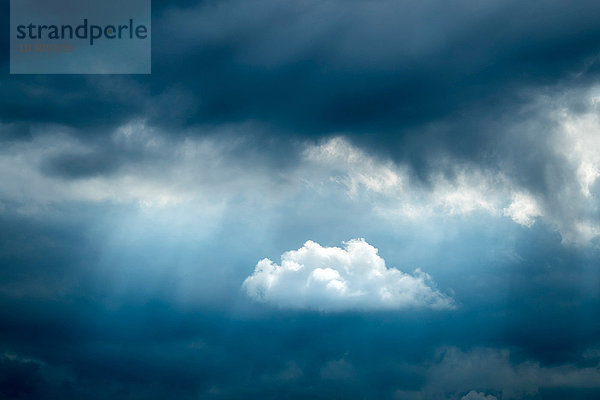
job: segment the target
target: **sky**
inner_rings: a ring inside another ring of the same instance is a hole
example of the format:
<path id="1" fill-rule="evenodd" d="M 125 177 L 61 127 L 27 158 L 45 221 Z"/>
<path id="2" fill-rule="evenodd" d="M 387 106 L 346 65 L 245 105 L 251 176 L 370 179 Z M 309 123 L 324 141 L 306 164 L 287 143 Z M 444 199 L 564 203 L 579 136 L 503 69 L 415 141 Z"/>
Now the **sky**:
<path id="1" fill-rule="evenodd" d="M 0 399 L 358 399 L 435 400 L 600 399 L 600 5 L 597 1 L 431 0 L 177 0 L 152 2 L 152 75 L 9 75 L 9 1 L 1 0 L 0 111 Z"/>

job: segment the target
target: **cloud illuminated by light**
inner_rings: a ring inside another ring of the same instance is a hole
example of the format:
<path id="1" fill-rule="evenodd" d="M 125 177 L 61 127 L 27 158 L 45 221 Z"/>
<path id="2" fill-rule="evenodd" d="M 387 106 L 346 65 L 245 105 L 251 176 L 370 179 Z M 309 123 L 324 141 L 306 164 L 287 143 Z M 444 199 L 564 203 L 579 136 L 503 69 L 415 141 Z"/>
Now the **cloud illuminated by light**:
<path id="1" fill-rule="evenodd" d="M 308 241 L 299 249 L 286 252 L 281 257 L 281 266 L 268 259 L 263 259 L 257 263 L 254 273 L 245 280 L 243 287 L 251 298 L 283 308 L 300 309 L 312 309 L 326 311 L 389 309 L 403 309 L 415 307 L 425 307 L 435 309 L 451 309 L 455 307 L 452 299 L 436 289 L 428 274 L 416 269 L 413 274 L 407 274 L 395 268 L 386 267 L 384 259 L 378 255 L 378 250 L 363 239 L 354 239 L 344 243 L 344 248 L 332 247 L 324 247 L 313 241 Z"/>

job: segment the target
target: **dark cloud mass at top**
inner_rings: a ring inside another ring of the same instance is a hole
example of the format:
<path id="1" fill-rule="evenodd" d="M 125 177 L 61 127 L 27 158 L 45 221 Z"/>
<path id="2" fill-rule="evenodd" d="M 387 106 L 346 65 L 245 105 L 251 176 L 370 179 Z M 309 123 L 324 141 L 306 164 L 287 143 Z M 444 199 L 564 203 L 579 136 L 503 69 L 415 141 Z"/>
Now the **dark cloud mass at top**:
<path id="1" fill-rule="evenodd" d="M 97 125 L 99 121 L 117 125 L 123 118 L 146 117 L 158 123 L 181 125 L 256 120 L 277 124 L 292 132 L 307 135 L 320 135 L 340 131 L 371 132 L 379 140 L 396 136 L 409 128 L 462 115 L 466 118 L 484 118 L 517 110 L 530 92 L 570 81 L 576 73 L 582 81 L 595 80 L 595 64 L 600 33 L 597 22 L 600 12 L 594 2 L 577 2 L 567 7 L 560 1 L 503 2 L 437 1 L 414 2 L 406 1 L 308 1 L 283 3 L 267 0 L 248 2 L 227 0 L 218 2 L 153 2 L 153 75 L 148 77 L 11 77 L 2 109 L 4 120 L 51 122 L 78 126 Z"/>
<path id="2" fill-rule="evenodd" d="M 541 131 L 518 149 L 506 149 L 502 137 L 519 135 L 509 129 L 525 120 L 543 120 L 546 116 L 536 106 L 540 96 L 586 86 L 597 80 L 597 55 L 600 48 L 599 8 L 594 1 L 580 1 L 566 6 L 563 1 L 422 2 L 402 1 L 309 1 L 293 2 L 228 0 L 195 2 L 153 2 L 153 75 L 136 77 L 120 76 L 5 76 L 0 110 L 3 122 L 19 126 L 38 123 L 66 125 L 77 129 L 79 137 L 99 136 L 132 119 L 145 118 L 152 125 L 165 127 L 173 136 L 190 126 L 256 121 L 274 129 L 276 134 L 314 139 L 342 132 L 360 143 L 412 165 L 420 178 L 426 177 L 434 158 L 447 155 L 497 167 L 507 157 L 517 163 L 545 142 Z M 521 166 L 520 172 L 535 174 L 527 184 L 540 180 L 538 162 Z M 27 135 L 27 126 L 18 130 Z"/>
<path id="3" fill-rule="evenodd" d="M 600 399 L 600 91 L 600 4 L 596 1 L 272 0 L 152 1 L 152 75 L 9 75 L 9 1 L 0 0 L 0 112 L 0 399 L 379 399 L 421 400 Z"/>

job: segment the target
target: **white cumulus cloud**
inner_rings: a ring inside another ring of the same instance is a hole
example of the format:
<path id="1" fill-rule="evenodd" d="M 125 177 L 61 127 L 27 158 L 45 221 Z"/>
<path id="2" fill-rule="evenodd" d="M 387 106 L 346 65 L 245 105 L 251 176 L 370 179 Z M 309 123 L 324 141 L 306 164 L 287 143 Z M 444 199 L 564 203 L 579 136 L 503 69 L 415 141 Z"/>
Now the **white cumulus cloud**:
<path id="1" fill-rule="evenodd" d="M 286 252 L 281 256 L 281 266 L 268 259 L 264 259 L 258 262 L 253 274 L 244 281 L 243 287 L 251 298 L 283 308 L 302 309 L 312 309 L 324 311 L 391 309 L 403 309 L 413 307 L 427 307 L 435 309 L 449 309 L 454 307 L 453 300 L 436 289 L 428 274 L 416 269 L 413 274 L 407 274 L 395 268 L 386 267 L 384 259 L 378 255 L 378 250 L 363 239 L 354 239 L 344 243 L 344 247 L 324 247 L 313 241 L 308 241 L 299 249 Z"/>

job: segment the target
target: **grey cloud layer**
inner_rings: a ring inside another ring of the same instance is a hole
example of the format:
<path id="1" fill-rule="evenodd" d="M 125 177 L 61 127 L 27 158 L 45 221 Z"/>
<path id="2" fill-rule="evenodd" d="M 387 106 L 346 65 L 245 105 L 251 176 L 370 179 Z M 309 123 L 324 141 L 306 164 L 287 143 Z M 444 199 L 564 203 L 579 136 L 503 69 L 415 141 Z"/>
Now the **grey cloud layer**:
<path id="1" fill-rule="evenodd" d="M 149 206 L 185 205 L 199 202 L 209 209 L 226 210 L 229 204 L 241 201 L 248 206 L 268 207 L 301 200 L 305 195 L 325 199 L 334 197 L 360 207 L 369 207 L 368 215 L 383 220 L 404 220 L 485 213 L 497 218 L 509 218 L 521 225 L 529 227 L 540 220 L 560 233 L 565 244 L 589 245 L 595 243 L 600 233 L 600 212 L 598 206 L 600 167 L 600 122 L 596 116 L 597 88 L 587 90 L 580 102 L 586 112 L 554 106 L 546 108 L 547 119 L 554 121 L 543 142 L 515 143 L 512 147 L 544 161 L 538 166 L 544 170 L 542 181 L 530 186 L 524 181 L 517 166 L 507 160 L 496 168 L 450 157 L 438 157 L 435 168 L 426 175 L 427 184 L 413 176 L 410 163 L 399 162 L 360 148 L 341 135 L 315 143 L 295 141 L 285 144 L 277 140 L 268 145 L 261 145 L 268 131 L 262 124 L 252 123 L 190 129 L 176 137 L 141 120 L 131 121 L 116 128 L 102 138 L 90 142 L 77 136 L 78 131 L 67 127 L 45 125 L 37 127 L 30 141 L 8 140 L 0 154 L 0 167 L 4 178 L 0 188 L 4 202 L 21 203 L 26 206 L 74 201 L 131 203 Z M 536 132 L 528 123 L 511 128 L 525 137 Z M 272 159 L 272 152 L 278 152 L 285 155 L 285 161 L 277 162 Z M 10 125 L 2 125 L 2 132 L 10 132 Z"/>

